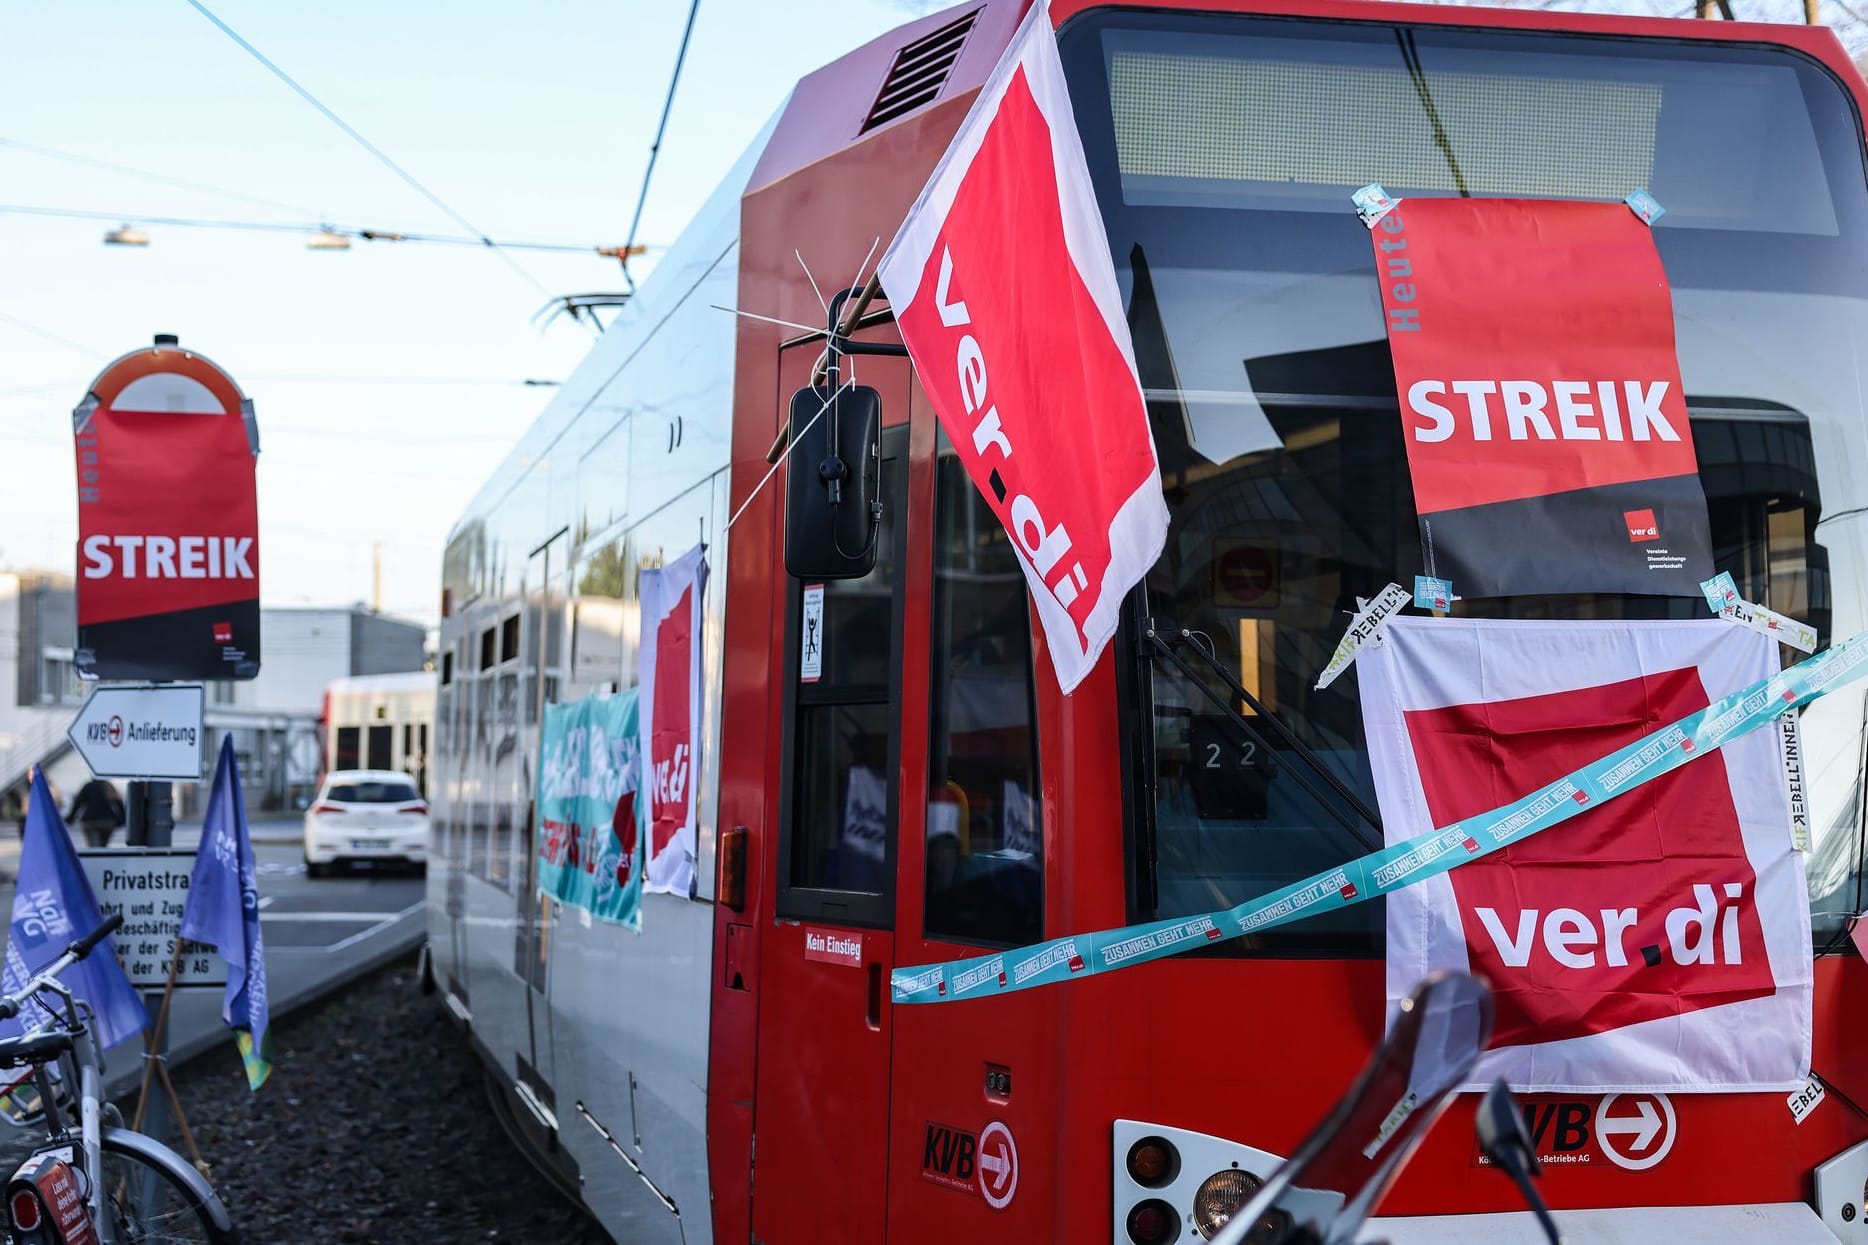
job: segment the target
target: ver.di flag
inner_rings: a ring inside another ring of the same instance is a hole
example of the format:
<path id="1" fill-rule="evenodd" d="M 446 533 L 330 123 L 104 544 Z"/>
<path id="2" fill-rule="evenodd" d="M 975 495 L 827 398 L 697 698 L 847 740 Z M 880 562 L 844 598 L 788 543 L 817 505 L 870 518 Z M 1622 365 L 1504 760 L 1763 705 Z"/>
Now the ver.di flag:
<path id="1" fill-rule="evenodd" d="M 181 924 L 182 937 L 216 948 L 229 968 L 222 1010 L 224 1023 L 233 1029 L 251 1090 L 259 1089 L 271 1072 L 266 969 L 257 893 L 255 865 L 231 736 L 223 739 Z"/>
<path id="2" fill-rule="evenodd" d="M 640 576 L 641 640 L 639 647 L 638 703 L 641 749 L 648 796 L 648 837 L 645 876 L 646 893 L 691 894 L 697 848 L 695 785 L 698 741 L 701 737 L 702 613 L 707 571 L 704 545 L 698 544 L 675 561 L 659 569 L 644 570 Z"/>
<path id="3" fill-rule="evenodd" d="M 1371 228 L 1426 570 L 1467 598 L 1581 592 L 1695 596 L 1712 571 L 1708 518 L 1676 352 L 1671 291 L 1650 227 L 1622 204 L 1559 201 L 1409 198 Z"/>
<path id="4" fill-rule="evenodd" d="M 608 696 L 591 695 L 570 704 L 545 706 L 537 798 L 539 891 L 552 899 L 584 909 L 595 917 L 640 931 L 644 857 L 638 793 L 641 772 L 637 689 Z"/>
<path id="5" fill-rule="evenodd" d="M 1496 1012 L 1492 1047 L 1473 1076 L 1478 1083 L 1501 1077 L 1528 1092 L 1743 1091 L 1799 1088 L 1809 1075 L 1813 981 L 1807 892 L 1802 857 L 1793 849 L 1787 783 L 1775 731 L 1755 731 L 1534 837 L 1388 895 L 1387 994 L 1391 1010 L 1429 970 L 1478 972 L 1493 988 Z M 1363 718 L 1387 841 L 1392 845 L 1505 804 L 1778 671 L 1775 643 L 1723 620 L 1558 622 L 1400 619 L 1359 660 Z M 1622 782 L 1639 778 L 1645 752 L 1622 761 Z"/>
<path id="6" fill-rule="evenodd" d="M 0 972 L 0 990 L 15 994 L 35 975 L 106 919 L 83 870 L 41 770 L 34 769 L 4 965 Z M 131 1038 L 149 1026 L 146 1011 L 117 959 L 114 938 L 106 938 L 83 960 L 66 970 L 60 980 L 94 1010 L 99 1047 L 106 1049 Z M 16 1017 L 0 1022 L 0 1037 L 16 1036 L 46 1024 L 53 1018 L 36 1002 L 28 1001 Z"/>
<path id="7" fill-rule="evenodd" d="M 1013 539 L 1061 687 L 1068 694 L 1088 674 L 1116 629 L 1121 601 L 1160 555 L 1169 522 L 1155 451 L 1110 252 L 1071 108 L 1047 5 L 1039 2 L 1028 13 L 880 264 L 879 274 L 920 381 L 975 486 Z"/>

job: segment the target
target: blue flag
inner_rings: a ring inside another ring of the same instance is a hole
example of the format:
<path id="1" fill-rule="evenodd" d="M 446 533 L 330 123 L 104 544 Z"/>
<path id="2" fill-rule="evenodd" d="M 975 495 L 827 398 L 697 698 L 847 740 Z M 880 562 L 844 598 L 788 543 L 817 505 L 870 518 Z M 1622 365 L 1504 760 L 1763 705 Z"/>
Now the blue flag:
<path id="1" fill-rule="evenodd" d="M 251 1090 L 257 1090 L 269 1076 L 271 1067 L 266 976 L 253 855 L 232 740 L 224 736 L 179 932 L 183 937 L 216 948 L 230 969 L 223 1004 L 223 1021 L 234 1030 Z"/>
<path id="2" fill-rule="evenodd" d="M 31 977 L 60 956 L 68 946 L 101 925 L 105 917 L 82 868 L 41 770 L 35 770 L 31 786 L 18 878 L 0 987 L 9 995 L 21 989 Z M 146 1011 L 118 961 L 113 938 L 106 938 L 88 957 L 65 971 L 60 980 L 94 1011 L 96 1038 L 101 1048 L 108 1048 L 135 1036 L 150 1025 Z M 17 1017 L 0 1023 L 0 1036 L 12 1036 L 45 1024 L 49 1014 L 34 1003 L 28 1003 Z"/>

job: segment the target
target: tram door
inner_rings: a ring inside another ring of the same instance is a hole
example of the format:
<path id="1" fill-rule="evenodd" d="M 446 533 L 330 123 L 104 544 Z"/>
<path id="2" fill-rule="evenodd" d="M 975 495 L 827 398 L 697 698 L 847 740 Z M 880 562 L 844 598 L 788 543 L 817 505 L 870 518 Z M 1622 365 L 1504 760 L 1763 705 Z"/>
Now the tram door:
<path id="1" fill-rule="evenodd" d="M 549 940 L 555 912 L 551 901 L 538 894 L 536 788 L 533 760 L 538 754 L 545 705 L 558 700 L 563 646 L 562 625 L 568 567 L 568 530 L 563 528 L 529 554 L 524 584 L 520 695 L 523 726 L 519 789 L 513 793 L 519 859 L 512 863 L 518 882 L 519 929 L 515 944 L 514 973 L 525 983 L 530 1054 L 520 1054 L 519 1081 L 523 1089 L 554 1113 L 551 1022 L 547 1001 Z"/>
<path id="2" fill-rule="evenodd" d="M 799 1241 L 873 1244 L 885 1236 L 891 1022 L 888 984 L 894 948 L 897 789 L 901 748 L 905 560 L 911 517 L 907 499 L 909 371 L 905 361 L 865 357 L 860 381 L 881 391 L 883 410 L 879 494 L 883 504 L 874 571 L 862 579 L 807 584 L 781 574 L 774 607 L 786 618 L 781 776 L 773 820 L 779 828 L 775 875 L 765 875 L 778 920 L 762 934 L 754 1126 L 752 1238 L 770 1245 Z M 786 395 L 804 384 L 812 353 L 793 349 L 783 358 L 781 391 Z"/>

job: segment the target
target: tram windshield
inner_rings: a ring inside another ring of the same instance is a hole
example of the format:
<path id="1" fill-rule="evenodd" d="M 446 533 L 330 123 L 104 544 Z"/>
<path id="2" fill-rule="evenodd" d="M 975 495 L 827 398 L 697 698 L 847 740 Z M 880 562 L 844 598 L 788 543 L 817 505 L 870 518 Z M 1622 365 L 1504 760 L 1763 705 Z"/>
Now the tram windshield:
<path id="1" fill-rule="evenodd" d="M 1745 597 L 1813 624 L 1826 644 L 1868 627 L 1868 443 L 1860 353 L 1868 335 L 1868 204 L 1860 120 L 1843 86 L 1805 57 L 1755 46 L 1203 15 L 1095 12 L 1069 22 L 1059 39 L 1136 346 L 1173 521 L 1164 554 L 1146 582 L 1146 608 L 1161 626 L 1187 629 L 1345 786 L 1375 804 L 1353 675 L 1312 691 L 1357 599 L 1423 570 L 1372 251 L 1348 195 L 1377 179 L 1395 196 L 1472 195 L 1612 200 L 1646 186 L 1668 210 L 1654 234 L 1673 289 L 1678 349 L 1719 568 L 1731 571 Z M 1367 851 L 1300 783 L 1298 749 L 1249 744 L 1189 677 L 1243 708 L 1219 673 L 1195 664 L 1195 676 L 1139 652 L 1124 711 L 1138 717 L 1135 791 L 1138 917 L 1186 915 L 1234 904 Z M 1803 725 L 1814 844 L 1808 862 L 1815 939 L 1826 943 L 1862 907 L 1863 695 L 1843 690 L 1805 711 Z M 1457 611 L 1480 617 L 1705 617 L 1702 600 L 1591 595 L 1465 601 Z M 1245 940 L 1247 951 L 1367 954 L 1380 945 L 1381 907 L 1367 903 Z"/>

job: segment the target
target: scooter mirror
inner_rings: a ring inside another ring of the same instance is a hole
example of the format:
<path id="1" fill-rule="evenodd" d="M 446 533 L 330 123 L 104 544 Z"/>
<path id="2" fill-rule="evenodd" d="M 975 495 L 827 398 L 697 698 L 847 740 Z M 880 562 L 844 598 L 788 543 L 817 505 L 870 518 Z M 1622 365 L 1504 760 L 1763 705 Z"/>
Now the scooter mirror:
<path id="1" fill-rule="evenodd" d="M 1476 1112 L 1475 1128 L 1482 1155 L 1510 1175 L 1522 1170 L 1531 1171 L 1537 1168 L 1535 1154 L 1524 1128 L 1521 1112 L 1502 1079 L 1492 1085 L 1483 1096 Z"/>
<path id="2" fill-rule="evenodd" d="M 1349 1092 L 1295 1152 L 1213 1240 L 1213 1245 L 1282 1245 L 1291 1240 L 1321 1241 L 1328 1245 L 1351 1240 L 1483 1052 L 1492 1030 L 1491 992 L 1480 979 L 1465 974 L 1435 973 L 1425 978 L 1399 1006 L 1386 1036 Z"/>
<path id="3" fill-rule="evenodd" d="M 1550 1245 L 1561 1245 L 1562 1240 L 1555 1223 L 1532 1181 L 1539 1169 L 1534 1147 L 1526 1132 L 1520 1110 L 1503 1080 L 1498 1080 L 1486 1091 L 1476 1112 L 1475 1129 L 1481 1152 L 1492 1164 L 1511 1178 L 1532 1210 Z"/>

